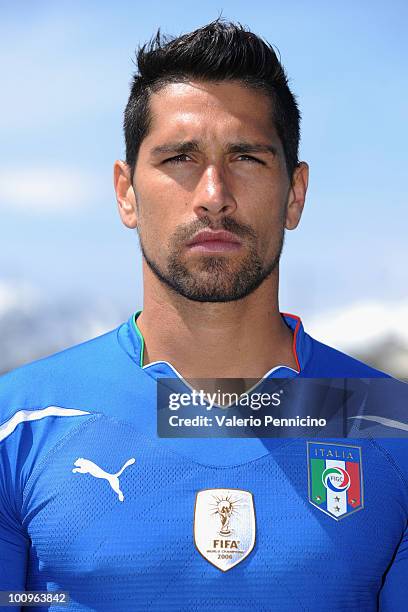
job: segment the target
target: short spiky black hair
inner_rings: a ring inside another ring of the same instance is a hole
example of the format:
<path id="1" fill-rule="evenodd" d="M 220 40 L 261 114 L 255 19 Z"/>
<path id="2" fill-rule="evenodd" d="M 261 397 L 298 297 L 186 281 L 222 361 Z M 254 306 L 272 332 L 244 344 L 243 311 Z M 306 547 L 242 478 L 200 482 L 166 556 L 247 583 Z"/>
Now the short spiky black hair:
<path id="1" fill-rule="evenodd" d="M 219 18 L 203 27 L 176 38 L 171 38 L 161 35 L 159 27 L 156 35 L 147 43 L 138 47 L 136 54 L 138 71 L 133 77 L 130 94 L 124 114 L 124 128 L 126 148 L 126 161 L 131 170 L 132 182 L 140 144 L 147 134 L 151 124 L 149 109 L 149 101 L 150 95 L 172 82 L 184 82 L 193 80 L 214 81 L 237 80 L 248 86 L 264 91 L 271 99 L 272 118 L 284 150 L 287 170 L 290 178 L 298 162 L 298 152 L 300 133 L 300 114 L 296 100 L 288 85 L 287 76 L 271 45 L 238 23 L 233 23 Z"/>

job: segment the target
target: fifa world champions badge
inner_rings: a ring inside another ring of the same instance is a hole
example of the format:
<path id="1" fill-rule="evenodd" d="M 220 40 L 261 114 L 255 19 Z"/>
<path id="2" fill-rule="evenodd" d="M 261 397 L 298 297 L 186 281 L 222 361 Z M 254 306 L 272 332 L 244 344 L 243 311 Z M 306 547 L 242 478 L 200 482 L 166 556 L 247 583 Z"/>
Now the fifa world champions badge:
<path id="1" fill-rule="evenodd" d="M 323 512 L 336 520 L 340 520 L 364 508 L 363 477 L 361 447 L 347 445 L 316 442 L 307 442 L 308 480 L 308 495 L 310 503 Z"/>
<path id="2" fill-rule="evenodd" d="M 254 506 L 252 493 L 238 489 L 208 489 L 197 492 L 194 513 L 194 540 L 196 548 L 205 559 L 217 568 L 225 572 L 231 569 L 246 558 L 254 548 L 256 527 Z"/>

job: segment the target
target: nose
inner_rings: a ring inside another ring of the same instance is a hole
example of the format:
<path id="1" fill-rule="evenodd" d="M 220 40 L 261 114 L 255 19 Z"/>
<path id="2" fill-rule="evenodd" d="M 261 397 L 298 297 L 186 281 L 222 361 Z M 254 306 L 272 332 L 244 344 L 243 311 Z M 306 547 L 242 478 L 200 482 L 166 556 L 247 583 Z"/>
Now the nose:
<path id="1" fill-rule="evenodd" d="M 204 171 L 194 193 L 193 204 L 194 211 L 198 217 L 209 216 L 218 217 L 230 215 L 236 210 L 237 205 L 235 200 L 227 185 L 221 169 L 213 165 L 209 165 Z"/>

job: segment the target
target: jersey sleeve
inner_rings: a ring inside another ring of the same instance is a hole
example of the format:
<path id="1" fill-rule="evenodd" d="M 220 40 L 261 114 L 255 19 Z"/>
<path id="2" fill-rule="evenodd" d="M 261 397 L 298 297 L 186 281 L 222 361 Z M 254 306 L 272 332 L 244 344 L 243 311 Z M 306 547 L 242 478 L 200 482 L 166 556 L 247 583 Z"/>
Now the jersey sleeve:
<path id="1" fill-rule="evenodd" d="M 402 540 L 400 544 L 390 567 L 385 577 L 384 583 L 380 592 L 379 605 L 380 612 L 394 612 L 398 610 L 403 610 L 407 609 L 408 603 L 408 528 L 407 526 Z"/>

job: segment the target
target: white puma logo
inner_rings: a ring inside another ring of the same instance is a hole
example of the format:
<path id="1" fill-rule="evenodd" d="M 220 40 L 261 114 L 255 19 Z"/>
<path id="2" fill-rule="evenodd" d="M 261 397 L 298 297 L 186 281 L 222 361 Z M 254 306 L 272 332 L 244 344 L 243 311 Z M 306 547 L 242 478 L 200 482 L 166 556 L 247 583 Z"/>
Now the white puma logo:
<path id="1" fill-rule="evenodd" d="M 109 483 L 114 492 L 118 494 L 119 501 L 124 502 L 124 496 L 119 485 L 119 477 L 127 467 L 135 463 L 135 459 L 131 458 L 125 462 L 121 469 L 117 473 L 111 474 L 106 472 L 92 461 L 84 458 L 78 458 L 74 463 L 75 468 L 71 470 L 74 473 L 78 472 L 83 474 L 88 473 L 94 477 L 106 479 Z"/>

